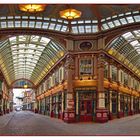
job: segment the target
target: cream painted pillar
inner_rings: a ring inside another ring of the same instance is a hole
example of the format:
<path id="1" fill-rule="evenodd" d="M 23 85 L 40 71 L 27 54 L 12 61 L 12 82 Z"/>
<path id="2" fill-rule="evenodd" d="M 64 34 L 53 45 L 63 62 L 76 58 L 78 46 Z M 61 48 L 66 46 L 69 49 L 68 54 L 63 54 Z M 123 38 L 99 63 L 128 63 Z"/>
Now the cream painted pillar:
<path id="1" fill-rule="evenodd" d="M 64 111 L 64 91 L 62 91 L 62 103 L 61 110 L 63 114 Z"/>
<path id="2" fill-rule="evenodd" d="M 97 72 L 98 74 L 97 65 L 97 55 L 94 55 L 94 66 L 93 71 L 94 79 L 97 79 Z"/>
<path id="3" fill-rule="evenodd" d="M 41 100 L 39 98 L 39 113 L 41 110 L 41 106 L 40 103 L 41 105 Z"/>
<path id="4" fill-rule="evenodd" d="M 75 59 L 75 69 L 76 67 L 75 72 L 75 78 L 76 80 L 79 79 L 79 56 L 76 56 Z"/>
<path id="5" fill-rule="evenodd" d="M 34 110 L 37 109 L 37 102 L 35 100 L 34 105 Z"/>
<path id="6" fill-rule="evenodd" d="M 133 106 L 134 98 L 132 95 L 130 99 L 130 106 L 131 104 L 130 109 L 129 115 L 133 115 L 134 114 L 134 110 Z"/>
<path id="7" fill-rule="evenodd" d="M 2 97 L 2 101 L 1 104 L 2 102 L 1 106 L 2 108 L 1 107 L 2 111 L 5 111 L 3 110 L 4 104 L 4 99 Z"/>
<path id="8" fill-rule="evenodd" d="M 117 79 L 120 84 L 121 82 L 121 73 L 120 66 L 117 67 L 117 72 L 118 76 L 117 74 L 118 79 Z"/>
<path id="9" fill-rule="evenodd" d="M 79 95 L 77 91 L 76 93 L 76 115 L 80 114 L 79 113 Z"/>
<path id="10" fill-rule="evenodd" d="M 131 96 L 131 111 L 135 110 L 133 108 L 133 103 L 134 99 L 133 101 L 133 96 Z"/>
<path id="11" fill-rule="evenodd" d="M 120 112 L 120 93 L 118 93 L 118 112 Z"/>
<path id="12" fill-rule="evenodd" d="M 65 70 L 67 85 L 67 97 L 66 102 L 67 106 L 64 112 L 64 120 L 65 122 L 70 123 L 75 122 L 75 106 L 74 95 L 75 97 L 74 93 L 75 95 L 74 90 L 74 83 L 73 85 L 74 75 L 75 69 L 74 65 L 75 61 L 74 56 L 73 54 L 68 54 L 66 58 L 65 66 Z"/>
<path id="13" fill-rule="evenodd" d="M 109 94 L 110 98 L 109 97 L 110 101 L 110 108 L 109 106 L 110 110 L 110 113 L 112 113 L 112 91 L 110 91 L 110 96 Z"/>
<path id="14" fill-rule="evenodd" d="M 50 114 L 52 110 L 52 95 L 50 95 Z"/>
<path id="15" fill-rule="evenodd" d="M 110 71 L 109 69 L 110 73 L 109 71 L 109 77 L 112 82 L 112 65 L 110 63 L 109 67 Z"/>
<path id="16" fill-rule="evenodd" d="M 104 54 L 99 54 L 98 59 L 98 73 L 97 82 L 98 80 L 97 85 L 98 91 L 97 98 L 98 96 L 97 100 L 97 104 L 96 115 L 96 121 L 101 123 L 109 121 L 108 120 L 108 114 L 107 116 L 108 111 L 105 107 L 105 100 L 104 85 L 104 62 L 105 64 L 104 57 L 105 57 Z"/>

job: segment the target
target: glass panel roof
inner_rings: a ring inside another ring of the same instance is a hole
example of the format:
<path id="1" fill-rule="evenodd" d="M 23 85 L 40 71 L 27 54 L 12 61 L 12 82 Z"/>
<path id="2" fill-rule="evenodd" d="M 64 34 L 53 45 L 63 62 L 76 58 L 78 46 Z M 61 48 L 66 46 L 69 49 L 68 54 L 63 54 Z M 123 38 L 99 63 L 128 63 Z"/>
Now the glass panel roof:
<path id="1" fill-rule="evenodd" d="M 140 30 L 133 30 L 135 31 L 127 32 L 123 34 L 119 37 L 114 40 L 106 49 L 107 49 L 108 53 L 119 59 L 121 61 L 131 69 L 139 76 L 140 76 L 140 62 L 139 64 L 140 60 Z"/>
<path id="2" fill-rule="evenodd" d="M 132 12 L 123 13 L 118 15 L 114 15 L 111 17 L 104 18 L 99 20 L 80 20 L 73 20 L 71 23 L 72 30 L 70 30 L 68 24 L 70 23 L 66 20 L 52 18 L 33 16 L 6 16 L 0 17 L 0 28 L 20 28 L 18 27 L 25 28 L 32 28 L 48 30 L 52 30 L 62 32 L 66 32 L 71 31 L 71 33 L 76 34 L 84 34 L 95 33 L 99 32 L 98 28 L 98 24 L 100 21 L 102 26 L 101 29 L 104 30 L 108 30 L 116 27 L 125 25 L 130 24 L 137 23 L 135 22 L 140 22 L 140 12 L 138 11 L 134 11 L 131 13 Z"/>
<path id="3" fill-rule="evenodd" d="M 3 72 L 9 84 L 10 84 L 14 81 L 23 78 L 32 81 L 36 86 L 40 81 L 47 73 L 50 68 L 63 56 L 65 52 L 64 48 L 55 43 L 48 38 L 39 36 L 31 35 L 18 35 L 20 36 L 15 36 L 11 37 L 5 41 L 0 43 L 0 62 L 2 69 Z"/>

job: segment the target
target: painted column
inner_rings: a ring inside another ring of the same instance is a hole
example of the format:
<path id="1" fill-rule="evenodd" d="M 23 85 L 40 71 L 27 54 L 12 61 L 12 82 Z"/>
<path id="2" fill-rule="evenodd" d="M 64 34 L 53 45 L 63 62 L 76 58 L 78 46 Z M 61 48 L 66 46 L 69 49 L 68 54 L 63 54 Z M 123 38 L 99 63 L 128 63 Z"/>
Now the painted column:
<path id="1" fill-rule="evenodd" d="M 130 110 L 129 115 L 133 115 L 134 113 L 133 103 L 134 101 L 132 94 L 131 96 L 130 103 L 131 107 Z"/>
<path id="2" fill-rule="evenodd" d="M 34 104 L 34 112 L 37 113 L 38 113 L 37 104 L 37 100 Z"/>
<path id="3" fill-rule="evenodd" d="M 63 121 L 64 115 L 64 89 L 62 92 L 62 100 L 61 113 L 61 118 Z"/>
<path id="4" fill-rule="evenodd" d="M 75 59 L 75 69 L 76 67 L 75 72 L 75 78 L 76 80 L 79 79 L 79 56 L 76 56 Z"/>
<path id="5" fill-rule="evenodd" d="M 50 117 L 53 117 L 54 114 L 53 114 L 52 101 L 52 95 L 50 95 Z"/>
<path id="6" fill-rule="evenodd" d="M 98 78 L 97 76 L 98 81 L 97 86 L 98 90 L 97 101 L 96 118 L 96 121 L 102 123 L 107 122 L 108 120 L 108 111 L 105 107 L 105 100 L 104 85 L 104 54 L 99 54 L 98 59 Z"/>
<path id="7" fill-rule="evenodd" d="M 94 55 L 94 66 L 93 71 L 94 79 L 97 79 L 97 55 Z"/>
<path id="8" fill-rule="evenodd" d="M 109 66 L 109 80 L 112 81 L 112 63 L 110 63 Z"/>
<path id="9" fill-rule="evenodd" d="M 112 110 L 112 90 L 110 90 L 109 94 L 110 92 L 109 97 L 109 105 L 110 103 L 109 112 L 109 119 L 112 120 L 113 119 Z"/>
<path id="10" fill-rule="evenodd" d="M 65 111 L 64 112 L 64 121 L 68 123 L 75 122 L 75 116 L 74 101 L 74 96 L 73 85 L 74 69 L 74 58 L 72 54 L 68 54 L 66 59 L 65 66 L 66 79 L 67 83 L 67 107 Z"/>
<path id="11" fill-rule="evenodd" d="M 3 102 L 2 93 L 0 96 L 0 116 L 3 115 Z"/>
<path id="12" fill-rule="evenodd" d="M 79 95 L 77 90 L 76 95 L 76 116 L 77 118 L 75 119 L 79 120 Z"/>
<path id="13" fill-rule="evenodd" d="M 38 101 L 39 113 L 41 112 L 41 106 L 40 105 L 41 99 L 38 100 Z"/>
<path id="14" fill-rule="evenodd" d="M 118 116 L 116 117 L 120 118 L 124 116 L 123 112 L 121 110 L 120 101 L 121 103 L 120 93 L 118 93 Z"/>
<path id="15" fill-rule="evenodd" d="M 7 113 L 9 113 L 10 107 L 10 103 L 8 99 L 7 101 Z"/>

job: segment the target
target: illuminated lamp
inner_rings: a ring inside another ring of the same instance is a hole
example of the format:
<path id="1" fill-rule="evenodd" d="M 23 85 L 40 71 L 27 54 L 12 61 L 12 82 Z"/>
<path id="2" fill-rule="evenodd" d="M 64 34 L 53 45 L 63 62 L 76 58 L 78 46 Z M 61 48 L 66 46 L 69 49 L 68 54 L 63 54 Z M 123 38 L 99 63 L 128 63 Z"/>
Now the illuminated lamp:
<path id="1" fill-rule="evenodd" d="M 61 18 L 70 19 L 70 20 L 75 19 L 81 17 L 81 12 L 75 9 L 65 9 L 67 10 L 60 11 L 60 16 Z"/>
<path id="2" fill-rule="evenodd" d="M 21 11 L 33 13 L 40 12 L 44 11 L 46 6 L 45 4 L 21 4 L 20 3 L 19 8 Z"/>
<path id="3" fill-rule="evenodd" d="M 27 84 L 24 84 L 24 88 L 26 89 L 28 87 Z"/>

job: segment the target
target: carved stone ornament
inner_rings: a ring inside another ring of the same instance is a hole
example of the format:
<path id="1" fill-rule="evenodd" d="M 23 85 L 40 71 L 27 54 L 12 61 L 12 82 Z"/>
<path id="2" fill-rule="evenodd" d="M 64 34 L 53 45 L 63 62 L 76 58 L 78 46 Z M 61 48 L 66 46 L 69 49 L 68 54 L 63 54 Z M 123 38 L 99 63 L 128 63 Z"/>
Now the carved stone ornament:
<path id="1" fill-rule="evenodd" d="M 89 51 L 92 47 L 92 43 L 90 42 L 85 41 L 87 42 L 82 42 L 79 47 L 81 49 L 79 50 L 85 51 Z"/>
<path id="2" fill-rule="evenodd" d="M 67 55 L 65 66 L 66 69 L 72 69 L 73 71 L 74 67 L 74 59 L 72 55 Z"/>

